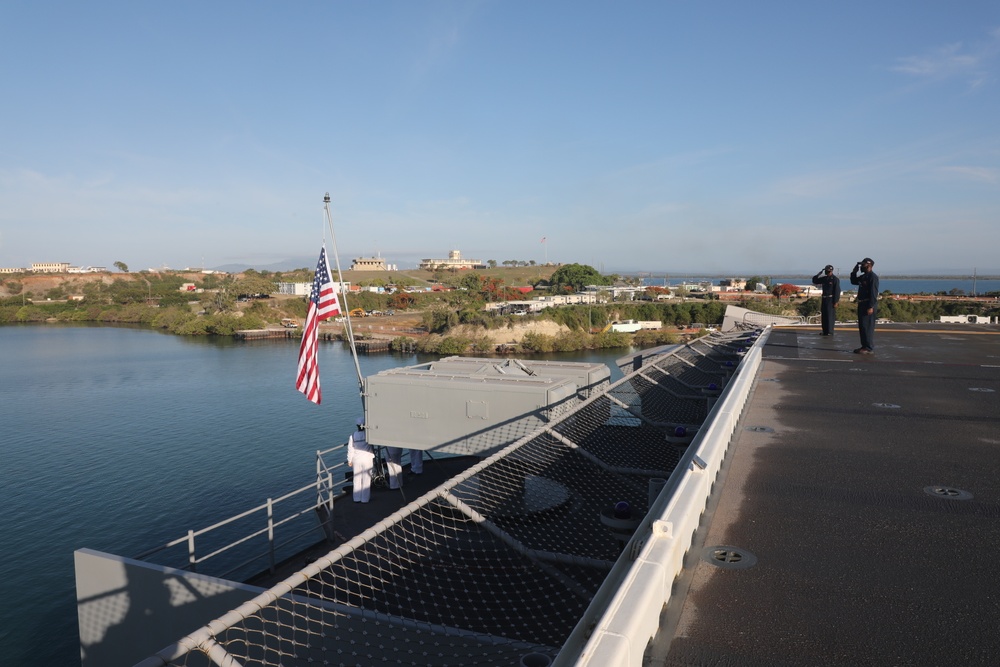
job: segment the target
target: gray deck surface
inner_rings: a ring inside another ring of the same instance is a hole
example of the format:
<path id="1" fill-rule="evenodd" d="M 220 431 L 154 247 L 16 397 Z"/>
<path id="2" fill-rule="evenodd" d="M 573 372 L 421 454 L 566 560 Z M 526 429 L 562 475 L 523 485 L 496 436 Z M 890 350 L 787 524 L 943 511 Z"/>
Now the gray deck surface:
<path id="1" fill-rule="evenodd" d="M 841 325 L 834 337 L 821 337 L 817 329 L 775 329 L 768 339 L 758 380 L 715 491 L 696 546 L 664 617 L 661 632 L 647 654 L 647 665 L 1000 665 L 1000 329 L 976 325 L 878 325 L 873 358 L 850 353 L 859 344 L 856 328 Z M 707 553 L 715 546 L 725 546 L 757 564 L 741 569 L 720 566 Z"/>

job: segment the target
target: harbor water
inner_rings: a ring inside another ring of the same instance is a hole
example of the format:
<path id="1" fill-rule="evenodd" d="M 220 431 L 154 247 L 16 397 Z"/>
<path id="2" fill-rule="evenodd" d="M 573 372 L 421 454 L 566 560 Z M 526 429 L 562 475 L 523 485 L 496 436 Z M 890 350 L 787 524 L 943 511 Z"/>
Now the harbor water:
<path id="1" fill-rule="evenodd" d="M 322 343 L 318 352 L 324 403 L 314 406 L 293 388 L 299 342 L 285 339 L 249 342 L 216 337 L 180 337 L 141 328 L 86 326 L 0 326 L 0 490 L 3 499 L 0 526 L 5 545 L 0 563 L 0 665 L 79 665 L 72 551 L 85 547 L 125 556 L 135 555 L 309 483 L 315 476 L 315 452 L 345 441 L 362 409 L 356 371 L 348 349 L 340 343 Z M 384 354 L 360 357 L 362 375 L 433 359 L 415 355 Z M 546 357 L 612 363 L 625 349 Z"/>

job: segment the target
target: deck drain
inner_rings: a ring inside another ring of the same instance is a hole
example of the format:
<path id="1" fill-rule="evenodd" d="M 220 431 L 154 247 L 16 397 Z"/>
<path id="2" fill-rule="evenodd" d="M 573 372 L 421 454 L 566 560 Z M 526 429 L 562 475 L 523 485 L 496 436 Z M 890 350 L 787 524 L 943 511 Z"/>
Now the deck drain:
<path id="1" fill-rule="evenodd" d="M 745 569 L 756 565 L 757 559 L 755 555 L 748 551 L 734 546 L 714 546 L 706 548 L 703 552 L 703 559 L 710 564 L 726 569 Z"/>
<path id="2" fill-rule="evenodd" d="M 750 432 L 754 432 L 773 433 L 774 429 L 764 426 L 748 426 L 745 430 Z"/>
<path id="3" fill-rule="evenodd" d="M 759 381 L 766 382 L 778 382 L 782 381 L 778 378 L 761 378 L 761 380 Z"/>
<path id="4" fill-rule="evenodd" d="M 902 406 L 898 405 L 889 403 L 873 403 L 874 408 L 875 407 L 887 409 L 898 409 Z"/>
<path id="5" fill-rule="evenodd" d="M 940 498 L 954 500 L 969 500 L 974 497 L 971 492 L 944 486 L 929 486 L 924 488 L 925 493 Z"/>
<path id="6" fill-rule="evenodd" d="M 979 387 L 970 387 L 968 391 L 987 393 L 993 393 L 995 390 L 991 388 Z"/>

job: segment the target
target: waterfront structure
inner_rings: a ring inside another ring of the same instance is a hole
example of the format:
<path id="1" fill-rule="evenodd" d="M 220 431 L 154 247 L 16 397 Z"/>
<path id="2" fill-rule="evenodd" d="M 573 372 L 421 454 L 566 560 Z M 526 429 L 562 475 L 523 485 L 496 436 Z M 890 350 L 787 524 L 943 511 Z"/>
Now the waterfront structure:
<path id="1" fill-rule="evenodd" d="M 420 269 L 429 270 L 457 270 L 480 269 L 486 268 L 486 266 L 481 260 L 475 259 L 463 259 L 459 250 L 451 250 L 447 259 L 422 259 L 418 266 Z"/>

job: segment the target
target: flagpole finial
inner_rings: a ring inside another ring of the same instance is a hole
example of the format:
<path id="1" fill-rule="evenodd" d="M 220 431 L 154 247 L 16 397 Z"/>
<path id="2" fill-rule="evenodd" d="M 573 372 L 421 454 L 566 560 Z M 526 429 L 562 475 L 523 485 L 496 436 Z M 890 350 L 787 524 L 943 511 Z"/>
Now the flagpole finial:
<path id="1" fill-rule="evenodd" d="M 329 192 L 325 193 L 324 200 L 325 203 L 330 203 L 331 199 L 330 198 Z"/>

